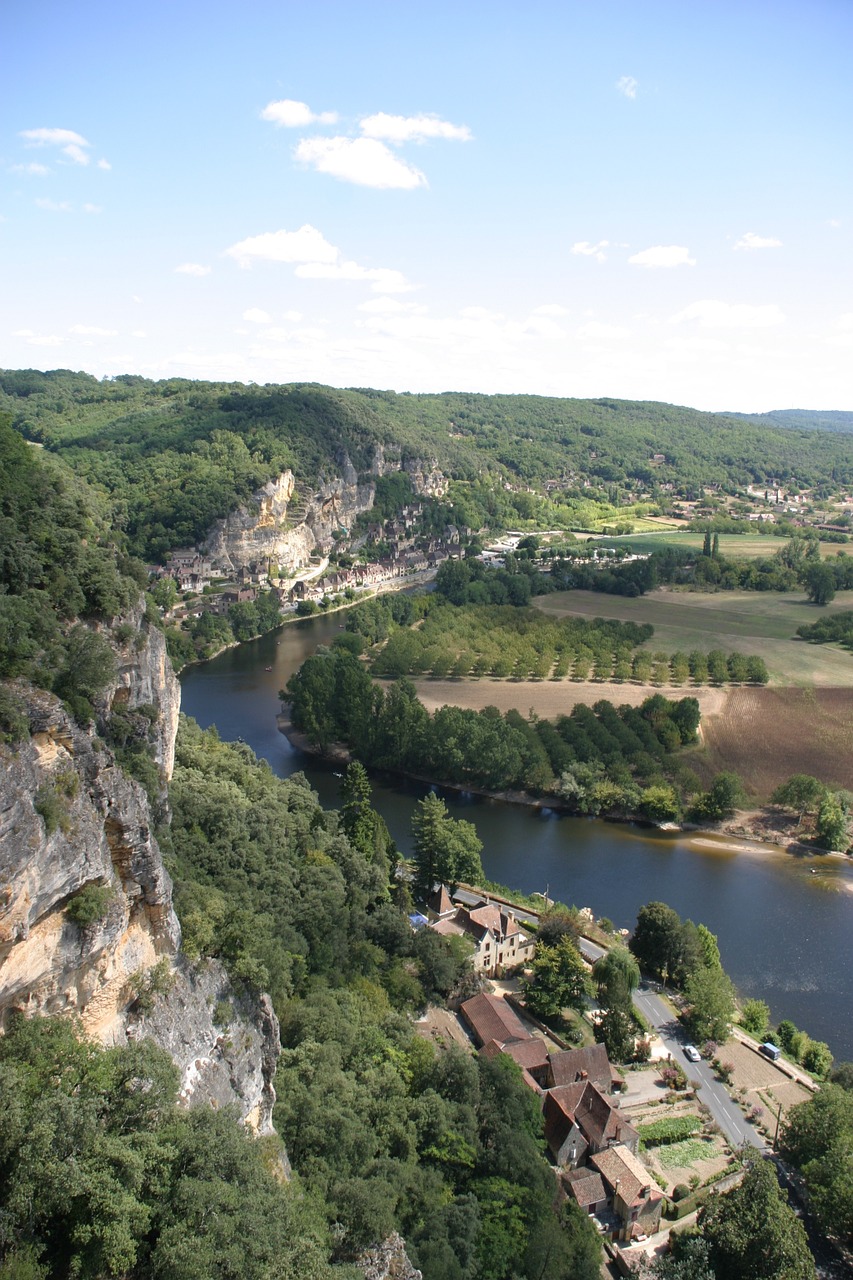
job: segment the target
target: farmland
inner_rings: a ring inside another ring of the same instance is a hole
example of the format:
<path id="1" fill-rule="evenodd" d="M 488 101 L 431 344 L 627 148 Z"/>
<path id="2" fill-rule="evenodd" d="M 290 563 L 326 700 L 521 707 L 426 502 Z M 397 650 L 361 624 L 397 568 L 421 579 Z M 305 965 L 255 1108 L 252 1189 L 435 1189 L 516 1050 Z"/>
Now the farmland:
<path id="1" fill-rule="evenodd" d="M 645 644 L 648 649 L 686 652 L 719 648 L 760 654 L 766 661 L 773 684 L 853 688 L 853 657 L 835 646 L 813 646 L 795 638 L 796 627 L 831 613 L 853 609 L 853 591 L 838 592 L 833 603 L 820 611 L 798 592 L 702 592 L 658 590 L 637 598 L 610 596 L 588 591 L 561 592 L 537 598 L 535 603 L 543 612 L 559 617 L 573 616 L 649 623 L 654 626 L 654 636 Z"/>
<path id="2" fill-rule="evenodd" d="M 653 520 L 645 520 L 643 530 L 633 535 L 606 537 L 606 545 L 621 546 L 637 553 L 647 553 L 669 547 L 701 551 L 705 535 L 702 531 L 659 527 L 657 532 Z M 734 559 L 771 557 L 788 543 L 788 538 L 755 532 L 741 534 L 719 533 L 719 553 L 725 557 Z M 821 558 L 829 558 L 846 548 L 830 542 L 820 542 L 819 547 Z M 634 520 L 635 528 L 641 522 Z"/>

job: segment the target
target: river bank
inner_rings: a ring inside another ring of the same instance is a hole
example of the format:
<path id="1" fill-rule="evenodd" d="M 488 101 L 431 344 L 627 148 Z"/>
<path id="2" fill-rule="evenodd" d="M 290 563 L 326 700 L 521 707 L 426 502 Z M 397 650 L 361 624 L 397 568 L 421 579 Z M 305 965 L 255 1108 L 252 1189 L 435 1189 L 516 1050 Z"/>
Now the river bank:
<path id="1" fill-rule="evenodd" d="M 736 812 L 732 817 L 712 826 L 702 827 L 688 823 L 655 823 L 640 815 L 596 815 L 596 820 L 623 826 L 627 825 L 651 832 L 682 834 L 694 847 L 723 852 L 760 852 L 767 848 L 801 857 L 837 857 L 849 862 L 848 855 L 803 842 L 791 834 L 798 824 L 795 820 L 773 808 Z M 493 791 L 472 785 L 444 781 L 404 770 L 387 768 L 380 772 L 459 794 L 550 813 L 582 818 L 558 796 L 537 797 L 523 791 Z M 278 730 L 297 751 L 328 764 L 345 767 L 355 758 L 350 749 L 341 742 L 331 743 L 324 751 L 312 743 L 308 737 L 293 726 L 288 711 L 284 709 L 275 716 Z"/>

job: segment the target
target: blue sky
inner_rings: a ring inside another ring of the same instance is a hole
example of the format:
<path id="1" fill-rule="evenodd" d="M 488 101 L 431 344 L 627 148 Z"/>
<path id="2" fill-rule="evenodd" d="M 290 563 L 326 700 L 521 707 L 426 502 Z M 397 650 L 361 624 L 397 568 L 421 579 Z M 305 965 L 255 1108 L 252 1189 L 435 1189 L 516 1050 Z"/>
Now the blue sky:
<path id="1" fill-rule="evenodd" d="M 665 400 L 706 409 L 853 408 L 853 181 L 851 174 L 853 7 L 849 0 L 562 1 L 429 3 L 149 0 L 144 5 L 88 0 L 7 0 L 0 15 L 3 62 L 0 208 L 2 365 L 259 382 L 309 381 L 414 391 L 464 390 Z"/>

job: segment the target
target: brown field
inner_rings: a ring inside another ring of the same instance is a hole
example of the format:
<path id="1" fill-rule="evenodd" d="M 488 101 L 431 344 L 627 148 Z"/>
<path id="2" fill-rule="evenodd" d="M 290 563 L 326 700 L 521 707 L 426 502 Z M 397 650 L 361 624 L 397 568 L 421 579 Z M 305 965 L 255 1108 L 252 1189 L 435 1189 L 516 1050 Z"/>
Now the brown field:
<path id="1" fill-rule="evenodd" d="M 789 1108 L 799 1102 L 807 1100 L 813 1095 L 809 1089 L 793 1080 L 771 1063 L 740 1042 L 730 1040 L 718 1050 L 721 1061 L 734 1065 L 732 1084 L 732 1094 L 738 1096 L 740 1090 L 745 1090 L 742 1100 L 745 1106 L 760 1105 L 766 1111 L 761 1123 L 772 1132 L 775 1127 L 775 1116 L 781 1103 L 783 1119 Z"/>
<path id="2" fill-rule="evenodd" d="M 692 752 L 688 762 L 702 775 L 711 776 L 722 769 L 733 769 L 745 779 L 748 787 L 759 799 L 766 799 L 773 789 L 795 773 L 807 773 L 833 785 L 853 790 L 853 689 L 746 687 L 729 690 L 721 707 L 703 717 L 704 751 Z"/>
<path id="3" fill-rule="evenodd" d="M 470 680 L 435 680 L 417 677 L 414 681 L 420 701 L 430 712 L 446 704 L 480 711 L 487 706 L 496 706 L 502 713 L 515 708 L 525 715 L 532 709 L 539 717 L 551 719 L 570 713 L 577 704 L 592 705 L 600 699 L 607 699 L 617 706 L 626 704 L 637 706 L 654 693 L 661 693 L 670 698 L 689 695 L 698 697 L 703 716 L 721 711 L 727 695 L 725 688 L 704 687 L 700 689 L 663 687 L 630 683 L 554 681 Z"/>
<path id="4" fill-rule="evenodd" d="M 492 705 L 504 712 L 514 708 L 526 716 L 531 710 L 543 718 L 555 719 L 579 704 L 591 705 L 603 697 L 617 705 L 637 705 L 657 691 L 671 698 L 696 695 L 701 707 L 703 746 L 689 749 L 682 758 L 698 775 L 705 786 L 721 770 L 735 770 L 744 780 L 748 791 L 755 801 L 766 801 L 773 790 L 795 773 L 808 773 L 831 785 L 853 790 L 853 688 L 754 687 L 681 689 L 604 682 L 469 680 L 436 681 L 424 678 L 415 681 L 419 697 L 430 712 L 446 704 L 476 710 Z"/>

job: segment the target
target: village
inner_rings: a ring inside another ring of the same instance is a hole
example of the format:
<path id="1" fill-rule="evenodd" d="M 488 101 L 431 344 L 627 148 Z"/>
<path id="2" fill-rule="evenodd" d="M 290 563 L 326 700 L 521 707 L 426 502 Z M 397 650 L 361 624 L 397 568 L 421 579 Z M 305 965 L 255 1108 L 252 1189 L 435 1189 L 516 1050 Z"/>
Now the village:
<path id="1" fill-rule="evenodd" d="M 769 1154 L 781 1116 L 793 1105 L 810 1097 L 815 1085 L 805 1074 L 766 1057 L 760 1044 L 738 1031 L 724 1047 L 727 1061 L 715 1087 L 723 1095 L 726 1077 L 732 1100 L 728 1115 L 719 1113 L 709 1094 L 705 1066 L 697 1069 L 667 1025 L 638 1032 L 638 1062 L 617 1068 L 609 1059 L 604 1043 L 592 1042 L 597 1006 L 593 1000 L 583 1019 L 585 1043 L 574 1045 L 526 1008 L 519 979 L 535 952 L 537 915 L 479 891 L 436 885 L 424 909 L 410 917 L 413 928 L 469 939 L 473 972 L 479 976 L 483 990 L 444 1009 L 430 1007 L 417 1026 L 420 1033 L 442 1047 L 455 1044 L 488 1059 L 505 1055 L 519 1067 L 522 1079 L 541 1102 L 547 1151 L 563 1199 L 571 1198 L 597 1227 L 613 1275 L 636 1276 L 670 1245 L 670 1233 L 692 1227 L 707 1196 L 727 1190 L 741 1181 L 744 1152 Z M 588 964 L 603 953 L 602 947 L 582 934 L 578 946 Z M 580 912 L 587 932 L 598 934 L 591 911 Z"/>

